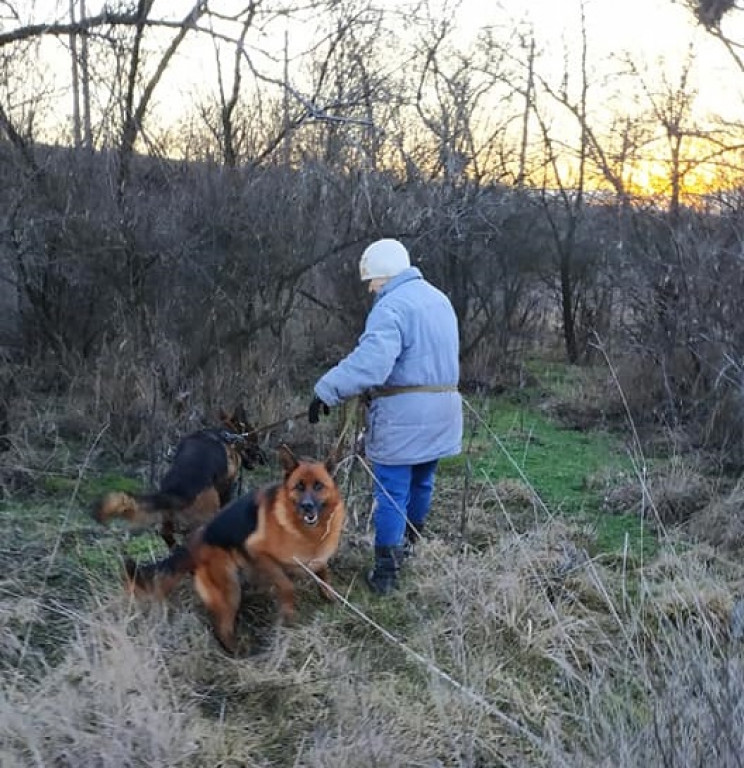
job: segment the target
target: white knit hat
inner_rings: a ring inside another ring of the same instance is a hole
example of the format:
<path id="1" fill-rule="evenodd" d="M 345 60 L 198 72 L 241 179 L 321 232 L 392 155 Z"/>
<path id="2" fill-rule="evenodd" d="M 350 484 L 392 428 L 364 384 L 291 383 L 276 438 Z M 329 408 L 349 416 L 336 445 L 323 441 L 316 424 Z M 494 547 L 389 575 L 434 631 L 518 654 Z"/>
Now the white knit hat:
<path id="1" fill-rule="evenodd" d="M 363 253 L 360 262 L 360 274 L 362 282 L 378 278 L 389 278 L 394 277 L 410 266 L 410 260 L 408 252 L 404 245 L 395 239 L 381 239 L 370 244 Z"/>

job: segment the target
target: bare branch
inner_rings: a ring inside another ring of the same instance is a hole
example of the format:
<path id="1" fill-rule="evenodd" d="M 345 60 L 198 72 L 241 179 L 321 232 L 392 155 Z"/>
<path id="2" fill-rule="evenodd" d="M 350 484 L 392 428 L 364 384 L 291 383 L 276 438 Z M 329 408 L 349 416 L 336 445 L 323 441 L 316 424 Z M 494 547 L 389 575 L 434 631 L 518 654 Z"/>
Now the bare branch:
<path id="1" fill-rule="evenodd" d="M 44 36 L 65 36 L 80 34 L 104 26 L 135 26 L 138 21 L 138 13 L 116 13 L 105 11 L 101 14 L 85 18 L 75 22 L 43 24 L 32 24 L 8 31 L 0 33 L 0 47 L 16 42 Z M 158 22 L 157 25 L 166 25 L 166 22 Z"/>
<path id="2" fill-rule="evenodd" d="M 316 104 L 313 97 L 306 97 L 302 94 L 289 83 L 277 78 L 260 73 L 253 63 L 246 49 L 243 47 L 242 52 L 252 73 L 258 80 L 284 88 L 301 104 L 305 111 L 305 115 L 300 122 L 308 118 L 329 123 L 344 124 L 354 124 L 369 127 L 374 127 L 373 122 L 366 118 L 346 117 L 329 114 L 329 111 L 349 106 L 343 102 L 333 102 L 323 105 Z"/>

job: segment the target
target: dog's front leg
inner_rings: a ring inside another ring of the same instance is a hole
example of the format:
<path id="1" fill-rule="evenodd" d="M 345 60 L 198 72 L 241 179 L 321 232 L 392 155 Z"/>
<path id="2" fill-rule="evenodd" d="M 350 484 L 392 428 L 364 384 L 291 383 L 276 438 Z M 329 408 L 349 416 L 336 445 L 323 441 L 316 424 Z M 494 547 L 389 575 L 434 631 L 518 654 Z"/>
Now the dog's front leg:
<path id="1" fill-rule="evenodd" d="M 330 570 L 326 562 L 325 564 L 315 569 L 315 573 L 321 581 L 318 585 L 321 596 L 327 601 L 332 602 L 336 599 L 335 595 L 330 588 L 331 580 Z"/>
<path id="2" fill-rule="evenodd" d="M 291 580 L 279 563 L 265 555 L 258 555 L 253 558 L 255 566 L 262 577 L 269 581 L 276 589 L 279 606 L 280 618 L 287 623 L 292 623 L 294 619 L 294 588 Z"/>

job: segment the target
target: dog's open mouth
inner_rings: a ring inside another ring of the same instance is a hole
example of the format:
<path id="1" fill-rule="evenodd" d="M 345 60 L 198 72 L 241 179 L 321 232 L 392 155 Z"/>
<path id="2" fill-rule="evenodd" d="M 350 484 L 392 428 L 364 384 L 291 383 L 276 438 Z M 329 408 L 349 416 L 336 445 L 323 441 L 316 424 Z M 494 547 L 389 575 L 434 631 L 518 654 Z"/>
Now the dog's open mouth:
<path id="1" fill-rule="evenodd" d="M 307 526 L 313 526 L 317 524 L 319 517 L 317 511 L 307 511 L 303 513 L 303 521 Z"/>

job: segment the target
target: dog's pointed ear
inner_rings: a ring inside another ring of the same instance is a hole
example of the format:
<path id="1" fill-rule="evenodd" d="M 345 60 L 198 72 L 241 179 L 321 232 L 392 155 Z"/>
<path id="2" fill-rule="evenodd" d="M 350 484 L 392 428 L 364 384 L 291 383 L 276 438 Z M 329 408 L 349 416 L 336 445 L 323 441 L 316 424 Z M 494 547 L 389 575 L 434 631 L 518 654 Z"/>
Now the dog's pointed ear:
<path id="1" fill-rule="evenodd" d="M 324 465 L 329 474 L 333 476 L 339 462 L 338 450 L 334 448 L 325 460 Z"/>
<path id="2" fill-rule="evenodd" d="M 235 408 L 233 414 L 232 419 L 234 423 L 243 427 L 248 424 L 247 415 L 245 409 L 242 404 L 238 404 Z"/>
<path id="3" fill-rule="evenodd" d="M 280 462 L 286 474 L 289 475 L 299 464 L 298 460 L 287 444 L 281 444 L 278 449 L 278 454 Z"/>
<path id="4" fill-rule="evenodd" d="M 231 424 L 231 419 L 230 415 L 226 412 L 224 408 L 220 407 L 218 413 L 218 418 L 220 422 L 227 425 Z"/>

